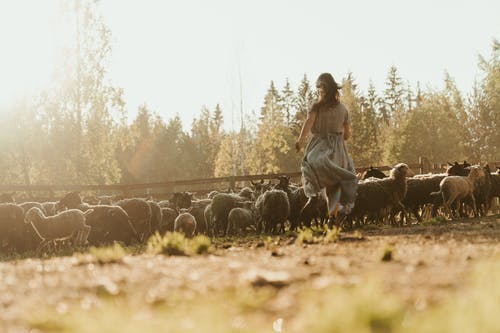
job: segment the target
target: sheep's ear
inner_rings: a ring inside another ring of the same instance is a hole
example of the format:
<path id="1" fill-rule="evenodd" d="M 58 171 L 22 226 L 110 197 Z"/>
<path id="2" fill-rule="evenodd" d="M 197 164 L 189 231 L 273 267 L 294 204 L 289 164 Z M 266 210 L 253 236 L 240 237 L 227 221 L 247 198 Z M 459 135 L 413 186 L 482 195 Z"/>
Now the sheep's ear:
<path id="1" fill-rule="evenodd" d="M 454 165 L 449 162 L 446 163 L 450 166 L 452 166 Z M 456 163 L 456 162 L 455 161 L 455 163 Z"/>

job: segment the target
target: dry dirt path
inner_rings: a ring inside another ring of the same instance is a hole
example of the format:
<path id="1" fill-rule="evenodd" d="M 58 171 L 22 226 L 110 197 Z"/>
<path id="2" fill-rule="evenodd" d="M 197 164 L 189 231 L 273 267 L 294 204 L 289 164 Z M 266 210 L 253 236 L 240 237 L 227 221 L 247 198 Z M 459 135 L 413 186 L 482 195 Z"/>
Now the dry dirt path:
<path id="1" fill-rule="evenodd" d="M 115 296 L 125 298 L 129 303 L 138 307 L 163 301 L 172 297 L 186 297 L 191 299 L 229 290 L 269 288 L 275 290 L 273 297 L 265 302 L 266 316 L 287 318 L 297 311 L 298 304 L 297 295 L 307 289 L 319 289 L 330 284 L 345 285 L 361 284 L 371 280 L 379 281 L 386 292 L 396 295 L 409 305 L 419 309 L 438 303 L 454 294 L 459 293 L 469 285 L 470 274 L 478 262 L 500 259 L 500 216 L 440 225 L 362 230 L 361 240 L 358 235 L 344 234 L 337 242 L 325 244 L 295 245 L 291 239 L 281 239 L 277 245 L 256 246 L 256 241 L 224 249 L 219 247 L 213 254 L 189 257 L 172 257 L 144 254 L 125 257 L 121 263 L 99 265 L 88 258 L 80 256 L 0 262 L 0 332 L 29 330 L 26 318 L 46 308 L 64 313 L 68 304 L 78 304 L 84 309 L 90 308 L 99 303 L 103 297 Z M 392 247 L 392 260 L 382 261 L 383 252 Z"/>

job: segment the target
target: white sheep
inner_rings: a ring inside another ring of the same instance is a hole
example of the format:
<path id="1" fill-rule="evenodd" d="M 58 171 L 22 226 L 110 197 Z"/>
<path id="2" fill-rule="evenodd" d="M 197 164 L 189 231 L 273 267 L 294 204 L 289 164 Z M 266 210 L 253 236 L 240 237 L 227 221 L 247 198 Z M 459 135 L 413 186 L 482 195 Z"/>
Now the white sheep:
<path id="1" fill-rule="evenodd" d="M 25 223 L 31 223 L 35 231 L 42 240 L 42 241 L 37 249 L 37 252 L 42 250 L 45 246 L 58 240 L 65 240 L 72 239 L 77 246 L 85 244 L 91 229 L 92 228 L 85 223 L 87 215 L 93 212 L 93 210 L 89 210 L 84 213 L 82 211 L 75 209 L 71 209 L 58 213 L 57 215 L 46 217 L 41 209 L 34 207 L 27 211 L 25 218 Z"/>
<path id="2" fill-rule="evenodd" d="M 458 208 L 462 200 L 469 198 L 471 199 L 475 216 L 477 216 L 476 200 L 474 195 L 475 183 L 485 176 L 484 170 L 479 166 L 469 166 L 470 171 L 468 176 L 448 176 L 443 179 L 440 184 L 440 191 L 432 193 L 433 194 L 439 193 L 442 195 L 444 208 L 452 219 L 454 216 L 450 208 L 452 206 Z"/>

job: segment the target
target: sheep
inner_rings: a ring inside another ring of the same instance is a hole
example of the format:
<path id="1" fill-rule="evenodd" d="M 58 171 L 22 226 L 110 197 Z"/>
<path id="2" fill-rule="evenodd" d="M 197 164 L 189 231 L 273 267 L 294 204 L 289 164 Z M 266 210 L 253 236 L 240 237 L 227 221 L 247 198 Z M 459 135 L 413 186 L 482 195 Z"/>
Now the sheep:
<path id="1" fill-rule="evenodd" d="M 46 216 L 51 216 L 56 215 L 57 212 L 56 209 L 57 202 L 42 202 L 41 205 Z"/>
<path id="2" fill-rule="evenodd" d="M 212 191 L 207 194 L 207 198 L 209 199 L 213 199 L 214 196 L 220 193 L 219 191 L 214 190 Z"/>
<path id="3" fill-rule="evenodd" d="M 163 234 L 168 231 L 173 232 L 174 230 L 174 223 L 176 218 L 179 214 L 175 209 L 171 208 L 161 208 L 162 210 L 162 221 L 160 227 L 160 231 L 159 229 L 160 234 Z"/>
<path id="4" fill-rule="evenodd" d="M 247 201 L 246 198 L 241 197 L 235 194 L 218 193 L 213 199 L 211 205 L 212 216 L 214 225 L 214 233 L 225 233 L 227 229 L 227 218 L 230 211 L 232 209 L 240 206 L 242 202 Z"/>
<path id="5" fill-rule="evenodd" d="M 152 213 L 151 208 L 147 201 L 143 199 L 137 198 L 130 198 L 128 199 L 124 199 L 117 202 L 116 201 L 116 205 L 122 207 L 126 211 L 130 218 L 132 224 L 134 228 L 143 242 L 151 233 L 151 221 Z"/>
<path id="6" fill-rule="evenodd" d="M 226 235 L 230 235 L 233 230 L 237 233 L 240 233 L 247 230 L 249 228 L 255 229 L 255 213 L 253 210 L 253 203 L 250 201 L 243 203 L 244 207 L 240 208 L 240 207 L 233 208 L 229 213 L 228 218 L 228 223 L 226 233 Z"/>
<path id="7" fill-rule="evenodd" d="M 0 203 L 15 203 L 14 194 L 15 193 L 1 193 L 0 196 Z"/>
<path id="8" fill-rule="evenodd" d="M 500 176 L 499 172 L 500 170 L 500 166 L 495 173 L 491 173 L 491 186 L 490 197 L 492 201 L 489 202 L 491 202 L 494 200 L 498 201 L 498 199 L 500 196 Z M 494 206 L 498 208 L 498 204 Z"/>
<path id="9" fill-rule="evenodd" d="M 263 223 L 265 233 L 266 232 L 278 232 L 278 225 L 280 225 L 280 230 L 284 233 L 285 224 L 290 213 L 290 204 L 286 193 L 281 190 L 269 190 L 258 196 L 255 206 L 258 216 L 257 231 L 261 232 Z"/>
<path id="10" fill-rule="evenodd" d="M 491 197 L 492 183 L 492 177 L 490 169 L 488 163 L 482 168 L 485 176 L 478 179 L 475 184 L 474 197 L 475 197 L 478 213 L 481 216 L 485 216 L 489 210 L 491 206 L 491 202 L 492 196 Z"/>
<path id="11" fill-rule="evenodd" d="M 197 224 L 196 233 L 199 234 L 204 234 L 209 235 L 210 231 L 209 226 L 205 218 L 205 210 L 206 206 L 210 205 L 212 201 L 213 200 L 207 199 L 202 199 L 198 200 L 192 201 L 192 205 L 190 213 L 195 217 Z"/>
<path id="12" fill-rule="evenodd" d="M 251 181 L 251 184 L 254 191 L 256 197 L 257 197 L 263 193 L 271 188 L 271 183 L 270 179 L 266 185 L 266 182 L 265 184 L 263 179 L 262 178 L 260 182 L 255 182 Z"/>
<path id="13" fill-rule="evenodd" d="M 183 209 L 180 214 L 179 214 L 175 220 L 174 225 L 174 232 L 182 232 L 187 237 L 191 237 L 195 234 L 197 224 L 196 221 L 195 217 L 191 214 L 190 214 L 189 210 Z"/>
<path id="14" fill-rule="evenodd" d="M 456 160 L 452 165 L 449 161 L 448 163 L 448 167 L 446 171 L 447 176 L 448 175 L 461 176 L 466 176 L 469 174 L 469 170 L 466 168 L 470 167 L 470 163 L 469 165 L 465 160 L 463 164 L 459 164 Z"/>
<path id="15" fill-rule="evenodd" d="M 474 195 L 475 183 L 486 176 L 483 169 L 478 166 L 470 166 L 470 171 L 468 176 L 448 176 L 443 179 L 440 184 L 440 193 L 442 197 L 445 210 L 453 220 L 454 216 L 450 208 L 453 204 L 458 208 L 462 199 L 469 198 L 471 199 L 474 213 L 476 217 L 477 215 L 476 201 Z"/>
<path id="16" fill-rule="evenodd" d="M 439 183 L 448 175 L 444 174 L 426 174 L 424 175 L 418 175 L 407 180 L 407 192 L 405 197 L 402 202 L 406 209 L 414 215 L 419 222 L 421 222 L 422 218 L 418 211 L 426 205 L 437 203 L 431 194 L 433 192 L 439 191 Z M 438 202 L 442 199 L 439 195 Z"/>
<path id="17" fill-rule="evenodd" d="M 151 225 L 151 233 L 153 233 L 157 231 L 160 231 L 160 227 L 162 220 L 162 209 L 159 205 L 159 204 L 154 201 L 148 199 L 147 203 L 149 204 L 151 211 L 151 217 L 150 221 Z"/>
<path id="18" fill-rule="evenodd" d="M 36 207 L 43 211 L 44 210 L 43 207 L 40 203 L 36 202 L 24 202 L 18 205 L 23 209 L 23 210 L 26 215 L 26 212 L 33 207 Z"/>
<path id="19" fill-rule="evenodd" d="M 128 215 L 122 207 L 106 205 L 96 205 L 92 207 L 92 211 L 86 217 L 86 224 L 91 227 L 91 231 L 88 237 L 88 240 L 91 245 L 99 245 L 105 243 L 111 243 L 115 241 L 119 241 L 129 245 L 136 241 L 140 243 L 140 238 L 132 224 Z"/>
<path id="20" fill-rule="evenodd" d="M 23 209 L 19 206 L 13 203 L 0 203 L 0 249 L 3 249 L 4 240 L 10 249 L 14 249 L 18 250 L 22 247 L 23 243 L 23 237 L 24 230 L 23 225 L 24 213 Z"/>
<path id="21" fill-rule="evenodd" d="M 98 201 L 97 205 L 112 205 L 117 201 L 125 199 L 126 198 L 122 195 L 103 195 L 97 197 Z"/>
<path id="22" fill-rule="evenodd" d="M 320 196 L 311 209 L 302 210 L 308 199 L 305 194 L 303 187 L 299 187 L 295 185 L 290 185 L 290 176 L 278 176 L 279 183 L 273 187 L 274 189 L 286 192 L 290 206 L 290 214 L 288 217 L 290 224 L 290 229 L 295 230 L 299 225 L 303 224 L 309 228 L 313 219 L 318 223 L 318 220 L 324 221 L 328 215 L 327 202 L 325 196 Z"/>
<path id="23" fill-rule="evenodd" d="M 207 226 L 207 234 L 214 238 L 215 234 L 215 225 L 213 220 L 212 205 L 213 204 L 210 204 L 206 206 L 204 210 L 204 214 L 205 222 Z"/>
<path id="24" fill-rule="evenodd" d="M 402 203 L 407 191 L 407 177 L 413 176 L 413 171 L 409 168 L 407 164 L 399 163 L 390 170 L 390 174 L 388 178 L 379 179 L 370 181 L 360 182 L 358 188 L 355 204 L 352 210 L 345 220 L 351 225 L 354 219 L 363 220 L 366 215 L 376 215 L 382 212 L 390 212 L 394 207 L 398 207 L 404 210 L 406 209 Z M 394 218 L 392 215 L 391 222 L 394 223 Z"/>
<path id="25" fill-rule="evenodd" d="M 70 209 L 62 212 L 54 216 L 46 217 L 41 209 L 33 207 L 25 214 L 25 223 L 31 223 L 31 225 L 42 241 L 38 247 L 37 252 L 41 251 L 48 244 L 57 240 L 71 239 L 75 241 L 75 245 L 79 246 L 87 243 L 87 239 L 91 229 L 92 228 L 85 223 L 86 216 L 90 214 L 93 210 L 90 210 L 84 213 L 76 209 Z"/>
<path id="26" fill-rule="evenodd" d="M 190 207 L 192 203 L 193 198 L 193 194 L 188 192 L 175 192 L 170 200 L 178 209 L 186 208 L 186 209 Z"/>
<path id="27" fill-rule="evenodd" d="M 251 188 L 247 187 L 243 187 L 238 193 L 239 196 L 247 199 L 248 200 L 253 200 L 255 199 L 254 195 L 254 191 Z"/>
<path id="28" fill-rule="evenodd" d="M 83 202 L 79 192 L 75 191 L 76 192 L 71 192 L 67 194 L 57 202 L 56 207 L 56 211 L 60 211 L 64 209 L 79 209 Z"/>
<path id="29" fill-rule="evenodd" d="M 361 180 L 365 180 L 371 177 L 382 179 L 388 177 L 379 169 L 375 168 L 372 166 L 370 166 L 369 169 L 365 170 L 361 175 Z"/>

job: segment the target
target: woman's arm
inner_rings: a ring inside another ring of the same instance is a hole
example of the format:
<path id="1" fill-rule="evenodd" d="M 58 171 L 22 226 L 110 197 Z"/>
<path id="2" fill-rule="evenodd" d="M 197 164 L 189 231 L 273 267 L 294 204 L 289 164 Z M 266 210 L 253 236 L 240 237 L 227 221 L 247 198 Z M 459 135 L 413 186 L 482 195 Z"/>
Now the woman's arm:
<path id="1" fill-rule="evenodd" d="M 297 152 L 300 152 L 306 138 L 309 134 L 310 133 L 314 123 L 316 116 L 316 112 L 310 112 L 302 127 L 301 132 L 298 139 L 296 143 L 296 148 Z"/>
<path id="2" fill-rule="evenodd" d="M 349 123 L 346 123 L 343 125 L 344 129 L 344 140 L 348 140 L 351 136 L 351 127 Z"/>

